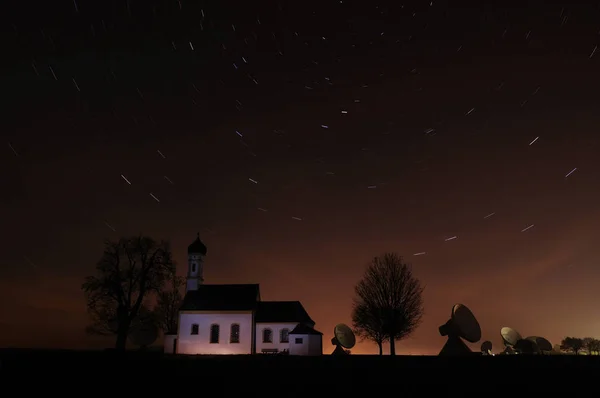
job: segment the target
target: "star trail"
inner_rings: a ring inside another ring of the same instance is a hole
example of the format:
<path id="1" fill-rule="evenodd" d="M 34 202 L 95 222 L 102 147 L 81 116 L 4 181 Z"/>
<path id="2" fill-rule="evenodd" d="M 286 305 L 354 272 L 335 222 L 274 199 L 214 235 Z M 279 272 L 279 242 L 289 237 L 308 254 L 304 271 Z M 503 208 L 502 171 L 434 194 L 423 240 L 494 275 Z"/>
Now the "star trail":
<path id="1" fill-rule="evenodd" d="M 397 344 L 400 353 L 435 353 L 443 339 L 436 332 L 453 303 L 463 302 L 477 314 L 487 339 L 499 344 L 499 327 L 509 323 L 556 340 L 568 335 L 599 335 L 600 325 L 592 318 L 597 292 L 598 181 L 598 66 L 600 8 L 530 2 L 521 9 L 493 3 L 426 1 L 278 1 L 66 1 L 21 3 L 7 9 L 6 70 L 2 77 L 5 101 L 0 168 L 4 187 L 0 203 L 5 256 L 0 261 L 0 300 L 16 303 L 0 317 L 5 332 L 0 345 L 95 347 L 104 344 L 84 334 L 86 315 L 80 285 L 100 257 L 104 239 L 140 234 L 170 239 L 180 274 L 186 273 L 186 248 L 199 231 L 209 250 L 204 270 L 209 283 L 260 283 L 263 297 L 275 300 L 299 299 L 315 318 L 317 329 L 328 333 L 336 323 L 349 322 L 353 288 L 370 258 L 388 250 L 402 254 L 425 285 L 425 321 L 410 339 Z M 365 342 L 354 351 L 373 354 L 377 348 Z"/>

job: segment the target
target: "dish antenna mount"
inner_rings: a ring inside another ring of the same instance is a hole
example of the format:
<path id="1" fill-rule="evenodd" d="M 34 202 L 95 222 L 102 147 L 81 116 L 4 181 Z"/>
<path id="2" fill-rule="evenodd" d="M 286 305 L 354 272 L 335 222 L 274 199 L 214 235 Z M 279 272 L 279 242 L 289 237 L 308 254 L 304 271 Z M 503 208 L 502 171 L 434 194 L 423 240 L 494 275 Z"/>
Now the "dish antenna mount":
<path id="1" fill-rule="evenodd" d="M 448 340 L 438 355 L 468 355 L 473 353 L 462 339 L 472 343 L 478 342 L 481 338 L 481 329 L 477 320 L 469 308 L 462 304 L 457 304 L 452 307 L 451 318 L 443 325 L 439 327 L 439 331 L 440 335 L 448 337 Z"/>
<path id="2" fill-rule="evenodd" d="M 337 324 L 334 329 L 334 336 L 331 341 L 333 346 L 337 346 L 332 353 L 332 355 L 345 355 L 349 354 L 344 350 L 353 348 L 356 342 L 356 339 L 354 334 L 350 327 L 345 324 Z"/>
<path id="3" fill-rule="evenodd" d="M 486 355 L 487 356 L 492 355 L 492 342 L 487 340 L 482 343 L 481 348 L 482 355 Z"/>
<path id="4" fill-rule="evenodd" d="M 502 354 L 514 354 L 516 349 L 517 342 L 523 339 L 520 333 L 514 329 L 509 327 L 501 327 L 501 335 L 505 348 Z"/>

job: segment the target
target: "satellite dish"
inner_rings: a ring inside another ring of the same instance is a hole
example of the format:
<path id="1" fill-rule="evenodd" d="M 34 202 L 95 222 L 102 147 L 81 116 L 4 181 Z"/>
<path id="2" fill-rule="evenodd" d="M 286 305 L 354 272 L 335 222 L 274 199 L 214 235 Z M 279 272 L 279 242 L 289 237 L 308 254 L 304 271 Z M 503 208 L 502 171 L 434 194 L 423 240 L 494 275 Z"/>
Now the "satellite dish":
<path id="1" fill-rule="evenodd" d="M 501 331 L 501 335 L 505 346 L 510 347 L 514 347 L 518 340 L 521 340 L 522 338 L 519 332 L 509 327 L 502 327 Z"/>
<path id="2" fill-rule="evenodd" d="M 354 334 L 350 327 L 344 324 L 337 324 L 334 329 L 334 336 L 331 341 L 336 347 L 332 354 L 333 355 L 344 354 L 348 353 L 343 349 L 349 349 L 353 348 L 356 342 L 356 339 Z"/>
<path id="3" fill-rule="evenodd" d="M 526 338 L 529 340 L 535 342 L 540 352 L 545 353 L 543 352 L 548 352 L 552 351 L 553 347 L 551 343 L 546 339 L 542 337 L 538 336 L 531 336 Z"/>
<path id="4" fill-rule="evenodd" d="M 481 351 L 483 355 L 492 355 L 491 349 L 492 351 L 492 345 L 491 341 L 484 341 L 481 346 Z"/>
<path id="5" fill-rule="evenodd" d="M 448 340 L 438 355 L 467 355 L 473 353 L 461 339 L 464 339 L 472 343 L 478 342 L 481 338 L 481 329 L 479 324 L 472 312 L 464 304 L 457 304 L 452 307 L 451 318 L 443 325 L 439 327 L 439 333 L 443 336 L 448 336 Z"/>
<path id="6" fill-rule="evenodd" d="M 526 339 L 519 339 L 514 346 L 514 348 L 518 353 L 523 354 L 535 354 L 539 352 L 539 348 L 534 340 Z"/>

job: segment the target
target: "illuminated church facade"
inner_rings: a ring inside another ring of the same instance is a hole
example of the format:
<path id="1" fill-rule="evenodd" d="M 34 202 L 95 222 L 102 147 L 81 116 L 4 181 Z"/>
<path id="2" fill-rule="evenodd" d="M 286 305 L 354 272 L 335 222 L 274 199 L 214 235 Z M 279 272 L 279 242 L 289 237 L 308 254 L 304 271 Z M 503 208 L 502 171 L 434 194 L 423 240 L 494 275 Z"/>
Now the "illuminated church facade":
<path id="1" fill-rule="evenodd" d="M 204 354 L 208 355 L 233 354 L 287 353 L 291 355 L 322 355 L 322 333 L 314 329 L 315 323 L 299 301 L 261 301 L 259 284 L 204 284 L 203 271 L 207 248 L 199 237 L 188 247 L 188 271 L 186 283 L 186 293 L 179 311 L 177 333 L 164 335 L 164 353 L 187 354 Z"/>

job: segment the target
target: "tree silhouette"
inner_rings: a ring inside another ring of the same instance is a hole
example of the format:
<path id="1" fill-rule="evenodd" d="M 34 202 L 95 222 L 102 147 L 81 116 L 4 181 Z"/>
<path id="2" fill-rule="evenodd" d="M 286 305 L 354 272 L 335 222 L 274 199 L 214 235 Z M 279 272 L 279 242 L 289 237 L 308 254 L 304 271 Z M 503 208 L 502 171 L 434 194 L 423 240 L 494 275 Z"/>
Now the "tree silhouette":
<path id="1" fill-rule="evenodd" d="M 590 355 L 593 355 L 595 352 L 597 355 L 600 350 L 600 340 L 591 337 L 587 337 L 583 339 L 583 347 L 587 350 Z"/>
<path id="2" fill-rule="evenodd" d="M 600 340 L 596 339 L 593 339 L 587 347 L 589 351 L 590 355 L 593 355 L 594 352 L 598 356 L 600 353 Z"/>
<path id="3" fill-rule="evenodd" d="M 165 334 L 173 334 L 177 333 L 179 309 L 181 306 L 183 299 L 183 295 L 181 290 L 185 282 L 184 278 L 177 276 L 173 276 L 171 279 L 169 288 L 161 290 L 158 295 L 155 310 L 158 321 L 158 325 Z"/>
<path id="4" fill-rule="evenodd" d="M 138 315 L 132 322 L 128 336 L 131 343 L 143 350 L 156 341 L 158 337 L 159 330 L 157 314 L 146 305 L 142 304 L 138 313 Z"/>
<path id="5" fill-rule="evenodd" d="M 360 302 L 355 299 L 352 312 L 352 319 L 354 331 L 357 336 L 363 340 L 369 340 L 374 342 L 377 344 L 379 351 L 379 355 L 383 355 L 383 344 L 387 339 L 383 327 L 382 317 L 378 314 L 377 309 L 369 309 L 367 304 L 363 302 Z"/>
<path id="6" fill-rule="evenodd" d="M 104 335 L 116 334 L 115 348 L 119 350 L 125 349 L 131 326 L 136 319 L 145 300 L 160 292 L 166 281 L 175 274 L 175 267 L 172 257 L 169 242 L 163 241 L 158 243 L 148 237 L 140 236 L 132 238 L 121 238 L 118 242 L 106 241 L 104 251 L 96 266 L 96 275 L 87 277 L 82 286 L 87 302 L 87 306 L 92 322 L 86 329 L 88 333 Z"/>
<path id="7" fill-rule="evenodd" d="M 359 331 L 370 330 L 382 330 L 383 334 L 390 344 L 390 355 L 395 355 L 395 341 L 400 340 L 410 335 L 418 326 L 422 320 L 423 312 L 422 287 L 419 280 L 413 276 L 411 267 L 403 262 L 402 257 L 394 253 L 386 253 L 379 257 L 375 257 L 368 266 L 362 279 L 356 286 L 354 303 L 353 320 Z"/>
<path id="8" fill-rule="evenodd" d="M 570 337 L 566 337 L 562 340 L 561 345 L 561 349 L 567 350 L 571 350 L 576 354 L 574 355 L 578 355 L 579 351 L 584 347 L 584 340 L 580 338 Z"/>

